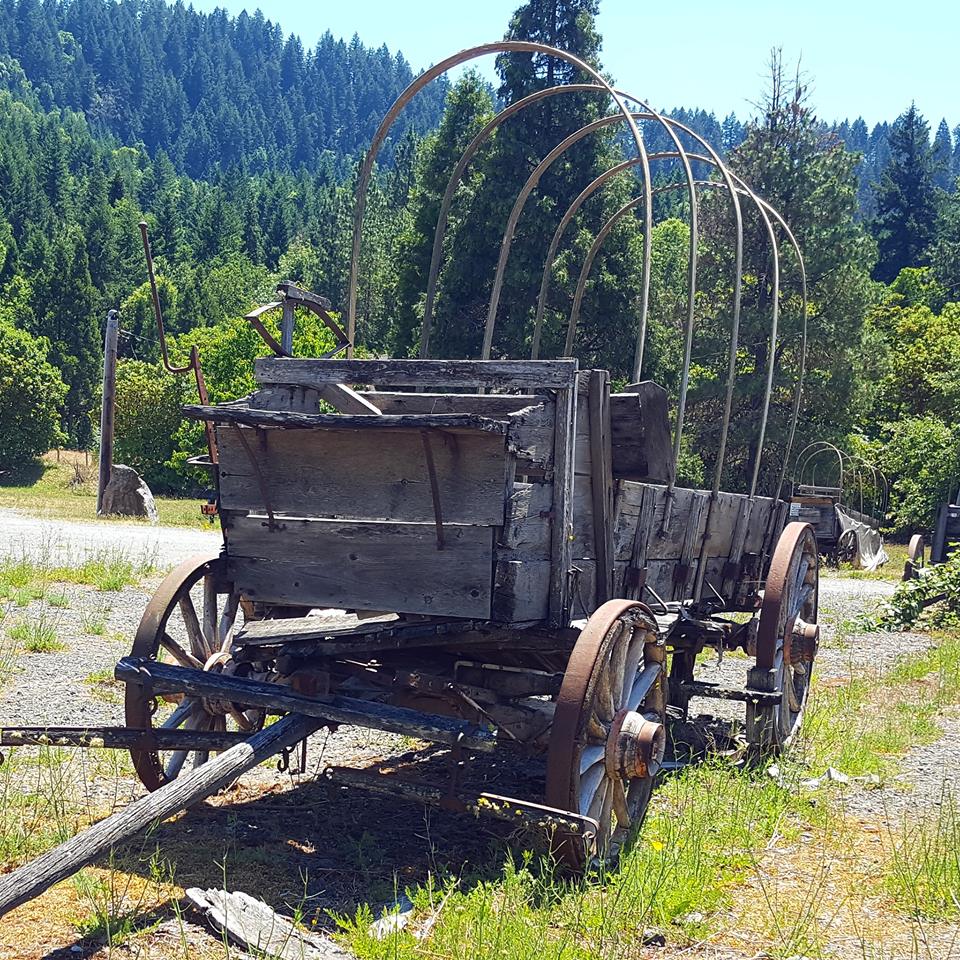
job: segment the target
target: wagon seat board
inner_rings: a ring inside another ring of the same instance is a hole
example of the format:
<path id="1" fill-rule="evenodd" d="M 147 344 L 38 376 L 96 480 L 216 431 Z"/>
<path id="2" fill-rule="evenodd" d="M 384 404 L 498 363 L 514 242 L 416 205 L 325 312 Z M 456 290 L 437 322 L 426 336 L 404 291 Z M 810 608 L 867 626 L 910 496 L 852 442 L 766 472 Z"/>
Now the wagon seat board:
<path id="1" fill-rule="evenodd" d="M 555 513 L 556 397 L 569 396 L 576 377 L 576 361 L 526 363 L 518 371 L 501 362 L 482 368 L 473 362 L 365 361 L 338 362 L 345 369 L 329 372 L 330 361 L 258 360 L 259 390 L 243 400 L 211 407 L 186 407 L 187 416 L 214 421 L 219 451 L 219 499 L 229 575 L 250 599 L 286 604 L 525 623 L 544 620 L 550 610 L 552 537 L 550 524 Z M 326 387 L 333 376 L 355 385 L 378 385 L 384 389 L 345 388 L 350 410 L 371 409 L 371 413 L 321 413 L 319 399 L 337 402 Z M 441 393 L 435 387 L 470 389 L 474 372 L 480 386 L 513 387 L 522 393 Z M 432 392 L 404 393 L 393 387 L 414 384 Z M 527 561 L 543 558 L 544 569 Z"/>

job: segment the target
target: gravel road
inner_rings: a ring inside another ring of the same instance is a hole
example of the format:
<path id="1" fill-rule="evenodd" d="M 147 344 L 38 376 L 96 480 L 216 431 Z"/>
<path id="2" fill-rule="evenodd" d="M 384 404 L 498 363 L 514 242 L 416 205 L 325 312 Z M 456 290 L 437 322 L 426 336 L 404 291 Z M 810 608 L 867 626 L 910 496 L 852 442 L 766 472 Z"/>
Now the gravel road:
<path id="1" fill-rule="evenodd" d="M 41 519 L 7 508 L 0 508 L 0 551 L 8 555 L 61 565 L 77 562 L 90 555 L 118 551 L 134 560 L 151 559 L 159 568 L 167 568 L 196 553 L 217 550 L 221 542 L 219 528 L 208 531 L 181 528 L 154 526 L 144 523 L 104 523 Z"/>

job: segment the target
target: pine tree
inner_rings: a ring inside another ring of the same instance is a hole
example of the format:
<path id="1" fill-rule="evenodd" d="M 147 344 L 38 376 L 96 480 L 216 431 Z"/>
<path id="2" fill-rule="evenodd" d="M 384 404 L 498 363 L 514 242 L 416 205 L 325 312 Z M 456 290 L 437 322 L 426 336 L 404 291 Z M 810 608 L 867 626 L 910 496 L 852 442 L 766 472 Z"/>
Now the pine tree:
<path id="1" fill-rule="evenodd" d="M 953 143 L 948 125 L 945 119 L 941 119 L 933 143 L 934 185 L 945 191 L 953 190 L 955 178 L 952 174 L 953 158 Z"/>
<path id="2" fill-rule="evenodd" d="M 891 128 L 889 139 L 890 159 L 883 171 L 877 194 L 877 216 L 873 224 L 873 230 L 878 242 L 879 258 L 875 272 L 876 279 L 886 282 L 892 281 L 903 267 L 924 265 L 928 262 L 926 252 L 933 237 L 938 214 L 938 202 L 935 180 L 936 169 L 933 150 L 930 143 L 928 124 L 912 103 L 910 109 L 900 116 Z"/>

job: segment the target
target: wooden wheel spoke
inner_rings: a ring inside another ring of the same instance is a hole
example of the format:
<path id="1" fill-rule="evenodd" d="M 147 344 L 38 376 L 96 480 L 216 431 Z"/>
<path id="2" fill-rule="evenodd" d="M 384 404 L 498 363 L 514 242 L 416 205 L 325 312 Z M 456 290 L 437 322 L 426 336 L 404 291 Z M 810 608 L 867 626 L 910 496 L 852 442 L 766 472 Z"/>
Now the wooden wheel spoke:
<path id="1" fill-rule="evenodd" d="M 604 760 L 605 756 L 605 745 L 590 744 L 585 746 L 581 754 L 579 768 L 581 777 L 591 767 L 595 764 Z"/>
<path id="2" fill-rule="evenodd" d="M 196 701 L 192 700 L 184 700 L 162 724 L 162 728 L 171 729 L 179 728 L 183 724 L 188 721 L 193 712 Z"/>
<path id="3" fill-rule="evenodd" d="M 232 591 L 229 595 L 219 622 L 218 631 L 218 649 L 222 652 L 228 651 L 231 645 L 236 624 L 236 620 L 239 604 L 239 594 Z"/>
<path id="4" fill-rule="evenodd" d="M 599 821 L 601 830 L 601 835 L 605 836 L 609 826 L 603 821 L 609 818 L 609 813 L 606 819 L 602 816 L 605 808 L 609 809 L 609 804 L 611 800 L 611 782 L 604 772 L 594 792 L 589 805 L 586 809 L 585 814 Z"/>
<path id="5" fill-rule="evenodd" d="M 203 669 L 203 663 L 193 655 L 187 651 L 174 639 L 169 634 L 165 632 L 160 640 L 160 645 L 176 659 L 181 666 L 190 667 L 196 669 Z"/>
<path id="6" fill-rule="evenodd" d="M 179 775 L 184 765 L 188 752 L 186 749 L 172 752 L 164 767 L 164 775 L 167 780 L 173 780 Z"/>
<path id="7" fill-rule="evenodd" d="M 629 701 L 635 684 L 641 659 L 643 654 L 644 642 L 643 638 L 634 636 L 625 652 L 622 679 L 620 700 L 618 706 L 630 709 L 635 709 L 629 706 Z"/>
<path id="8" fill-rule="evenodd" d="M 660 663 L 653 663 L 645 667 L 643 671 L 636 675 L 631 690 L 624 703 L 625 708 L 632 711 L 636 711 L 642 705 L 653 688 L 661 671 Z"/>
<path id="9" fill-rule="evenodd" d="M 218 604 L 215 578 L 210 573 L 203 577 L 203 597 L 202 610 L 203 614 L 202 627 L 202 632 L 208 653 L 208 656 L 218 651 L 220 646 L 217 633 L 218 621 L 217 610 Z"/>
<path id="10" fill-rule="evenodd" d="M 178 604 L 189 640 L 192 653 L 201 663 L 205 663 L 209 655 L 197 613 L 189 593 L 185 593 L 179 600 Z"/>
<path id="11" fill-rule="evenodd" d="M 631 816 L 629 810 L 627 796 L 627 785 L 620 779 L 612 781 L 611 792 L 612 790 L 612 808 L 617 820 L 617 824 L 619 829 L 629 830 L 631 823 Z"/>
<path id="12" fill-rule="evenodd" d="M 596 800 L 596 796 L 606 779 L 606 771 L 603 764 L 595 764 L 580 778 L 579 789 L 579 811 L 589 811 Z"/>

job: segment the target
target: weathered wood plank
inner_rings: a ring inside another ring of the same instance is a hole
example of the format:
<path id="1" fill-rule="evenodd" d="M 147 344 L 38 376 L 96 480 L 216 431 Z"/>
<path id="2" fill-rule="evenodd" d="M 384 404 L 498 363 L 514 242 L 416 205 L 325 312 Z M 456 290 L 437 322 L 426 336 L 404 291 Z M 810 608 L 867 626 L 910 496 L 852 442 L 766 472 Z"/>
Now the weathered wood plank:
<path id="1" fill-rule="evenodd" d="M 416 393 L 408 392 L 360 391 L 361 396 L 377 404 L 386 415 L 438 414 L 457 414 L 470 413 L 504 421 L 508 426 L 508 443 L 522 460 L 532 461 L 543 467 L 549 466 L 552 459 L 553 431 L 555 404 L 549 397 L 532 395 Z"/>
<path id="2" fill-rule="evenodd" d="M 480 618 L 490 616 L 493 531 L 490 527 L 444 524 L 444 550 L 437 549 L 436 529 L 432 523 L 280 519 L 281 529 L 270 531 L 265 516 L 233 516 L 227 534 L 229 578 L 251 599 L 306 606 L 385 610 L 441 616 Z"/>
<path id="3" fill-rule="evenodd" d="M 348 360 L 336 359 L 318 360 L 287 358 L 260 358 L 255 361 L 255 375 L 260 383 L 287 383 L 315 387 L 325 383 L 366 384 L 389 386 L 444 386 L 463 387 L 475 385 L 509 388 L 569 388 L 577 368 L 577 360 L 557 360 L 537 361 L 515 360 L 482 361 L 464 360 Z"/>
<path id="4" fill-rule="evenodd" d="M 495 734 L 464 721 L 366 700 L 330 694 L 313 697 L 298 693 L 283 685 L 166 664 L 142 658 L 124 657 L 115 668 L 115 678 L 130 683 L 148 682 L 156 693 L 186 693 L 192 696 L 221 698 L 245 705 L 258 706 L 277 712 L 288 712 L 339 723 L 354 724 L 417 737 L 434 742 L 451 744 L 459 742 L 469 749 L 492 751 L 495 741 Z"/>
<path id="5" fill-rule="evenodd" d="M 151 750 L 156 749 L 170 750 L 177 749 L 208 751 L 226 750 L 249 737 L 249 733 L 157 728 L 145 729 L 126 727 L 6 727 L 0 728 L 0 746 L 37 746 L 102 748 Z"/>
<path id="6" fill-rule="evenodd" d="M 307 737 L 321 725 L 322 720 L 293 714 L 283 718 L 199 767 L 183 773 L 156 791 L 136 800 L 110 816 L 18 869 L 0 877 L 0 916 L 39 895 L 55 883 L 70 876 L 114 846 L 146 829 L 152 824 L 178 813 L 235 781 L 237 777 L 269 757 Z"/>
<path id="7" fill-rule="evenodd" d="M 667 484 L 674 476 L 672 440 L 669 422 L 669 403 L 666 391 L 656 383 L 646 381 L 629 385 L 624 392 L 611 395 L 612 473 L 616 478 Z"/>
<path id="8" fill-rule="evenodd" d="M 600 604 L 613 597 L 613 550 L 612 483 L 610 453 L 610 429 L 609 374 L 603 370 L 592 370 L 590 374 L 590 381 L 588 403 L 591 461 L 591 509 L 595 548 L 596 570 L 595 603 Z"/>
<path id="9" fill-rule="evenodd" d="M 574 375 L 570 387 L 558 391 L 556 406 L 553 462 L 554 466 L 554 523 L 552 533 L 551 559 L 553 572 L 550 581 L 549 617 L 552 626 L 566 626 L 569 619 L 570 597 L 569 593 L 572 551 L 574 465 L 574 457 L 577 397 L 577 380 Z"/>
<path id="10" fill-rule="evenodd" d="M 502 553 L 509 551 L 511 559 L 528 559 L 547 560 L 550 556 L 552 526 L 550 516 L 552 510 L 553 484 L 515 482 L 507 503 L 505 522 L 498 545 Z"/>
<path id="11" fill-rule="evenodd" d="M 269 956 L 278 960 L 351 960 L 355 955 L 333 942 L 316 934 L 302 931 L 286 918 L 279 915 L 265 903 L 240 891 L 229 893 L 225 890 L 189 888 L 184 893 L 193 906 L 204 914 L 221 934 L 225 934 L 256 956 Z"/>
<path id="12" fill-rule="evenodd" d="M 420 434 L 415 432 L 339 431 L 296 433 L 269 430 L 247 440 L 275 512 L 293 516 L 386 519 L 425 523 L 435 519 L 431 487 Z M 506 457 L 503 437 L 484 433 L 440 434 L 431 445 L 445 522 L 498 525 L 503 522 Z M 234 427 L 217 429 L 220 452 L 220 507 L 225 510 L 265 510 L 260 479 Z"/>
<path id="13" fill-rule="evenodd" d="M 499 623 L 516 623 L 545 620 L 548 615 L 551 578 L 551 561 L 499 559 L 496 566 L 491 619 Z"/>
<path id="14" fill-rule="evenodd" d="M 468 414 L 434 414 L 381 416 L 345 414 L 312 414 L 293 411 L 267 410 L 233 404 L 222 404 L 213 406 L 187 405 L 181 408 L 185 417 L 195 420 L 281 430 L 369 430 L 382 432 L 388 429 L 418 431 L 423 429 L 457 431 L 479 431 L 497 434 L 506 434 L 506 424 L 499 420 Z"/>

